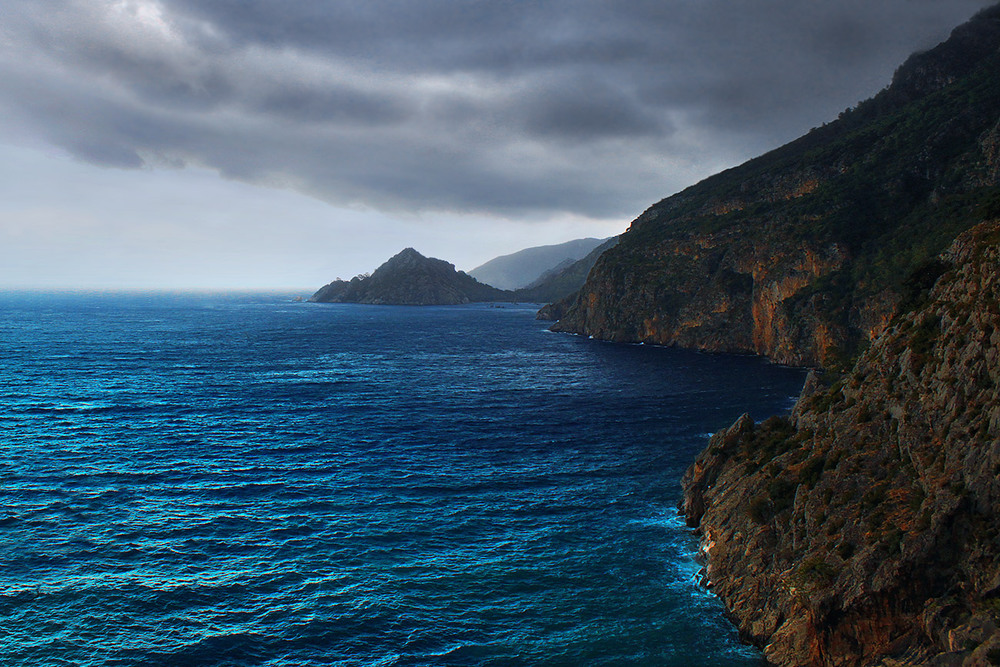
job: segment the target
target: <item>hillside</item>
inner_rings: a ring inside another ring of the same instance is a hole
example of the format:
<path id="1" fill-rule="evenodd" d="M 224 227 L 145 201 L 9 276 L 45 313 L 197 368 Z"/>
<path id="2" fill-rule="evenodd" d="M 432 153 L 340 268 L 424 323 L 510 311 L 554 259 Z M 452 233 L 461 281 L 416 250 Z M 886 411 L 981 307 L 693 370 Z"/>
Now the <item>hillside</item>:
<path id="1" fill-rule="evenodd" d="M 615 246 L 619 237 L 613 237 L 602 242 L 581 259 L 564 263 L 546 272 L 531 284 L 526 287 L 516 291 L 522 301 L 545 303 L 555 302 L 560 303 L 575 296 L 584 284 L 590 272 L 600 256 L 607 250 Z M 552 306 L 546 306 L 539 314 L 539 319 L 558 319 L 550 315 Z"/>
<path id="2" fill-rule="evenodd" d="M 973 224 L 1000 212 L 1000 10 L 995 6 L 954 31 L 948 42 L 907 60 L 886 90 L 832 122 L 779 149 L 706 180 L 656 204 L 635 219 L 616 247 L 601 255 L 582 290 L 553 329 L 618 341 L 641 341 L 711 350 L 765 355 L 781 363 L 843 368 L 906 307 L 912 286 L 919 283 L 926 264 Z"/>
<path id="3" fill-rule="evenodd" d="M 481 282 L 501 289 L 512 290 L 529 287 L 543 279 L 544 274 L 563 269 L 586 256 L 594 249 L 607 240 L 586 238 L 555 245 L 537 246 L 495 258 L 468 272 L 470 276 Z"/>

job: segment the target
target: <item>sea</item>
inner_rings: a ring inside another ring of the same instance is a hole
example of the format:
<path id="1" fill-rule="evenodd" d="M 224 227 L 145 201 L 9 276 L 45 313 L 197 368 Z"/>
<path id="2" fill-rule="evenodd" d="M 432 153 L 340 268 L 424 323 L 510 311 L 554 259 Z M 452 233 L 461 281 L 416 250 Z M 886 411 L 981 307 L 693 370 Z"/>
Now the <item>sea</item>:
<path id="1" fill-rule="evenodd" d="M 757 419 L 788 411 L 803 382 L 804 373 L 750 357 L 713 355 L 655 346 L 615 344 L 547 331 L 533 304 L 403 307 L 303 303 L 286 293 L 0 293 L 0 664 L 21 666 L 436 666 L 577 665 L 760 666 L 760 652 L 741 644 L 719 601 L 698 584 L 697 538 L 678 516 L 679 479 L 712 433 L 748 412 Z"/>

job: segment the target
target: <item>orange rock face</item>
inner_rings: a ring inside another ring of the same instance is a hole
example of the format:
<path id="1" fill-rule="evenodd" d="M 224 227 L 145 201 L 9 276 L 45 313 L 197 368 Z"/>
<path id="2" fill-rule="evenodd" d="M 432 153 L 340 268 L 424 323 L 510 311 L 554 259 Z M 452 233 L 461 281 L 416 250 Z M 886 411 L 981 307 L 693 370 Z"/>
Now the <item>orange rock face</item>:
<path id="1" fill-rule="evenodd" d="M 703 181 L 650 207 L 632 223 L 616 247 L 601 255 L 575 303 L 559 310 L 562 317 L 554 328 L 616 341 L 643 341 L 708 350 L 763 354 L 783 364 L 843 367 L 886 328 L 893 317 L 924 289 L 925 263 L 944 250 L 961 233 L 1000 209 L 1000 7 L 986 10 L 936 48 L 912 57 L 898 70 L 891 87 L 832 122 L 781 148 Z"/>
<path id="2" fill-rule="evenodd" d="M 994 664 L 1000 655 L 1000 474 L 1000 236 L 1000 221 L 983 223 L 961 236 L 941 259 L 948 267 L 920 306 L 893 321 L 842 379 L 829 388 L 811 378 L 789 419 L 773 418 L 759 425 L 746 418 L 716 436 L 684 477 L 684 511 L 690 524 L 702 532 L 711 584 L 733 614 L 744 637 L 762 647 L 770 662 L 782 666 L 951 665 L 966 667 Z"/>

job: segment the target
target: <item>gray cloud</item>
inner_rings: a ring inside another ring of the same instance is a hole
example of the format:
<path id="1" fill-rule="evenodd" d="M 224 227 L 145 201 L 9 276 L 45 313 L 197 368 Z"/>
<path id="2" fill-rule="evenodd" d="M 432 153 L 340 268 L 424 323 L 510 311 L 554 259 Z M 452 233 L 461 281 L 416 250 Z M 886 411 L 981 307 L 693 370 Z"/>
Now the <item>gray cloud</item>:
<path id="1" fill-rule="evenodd" d="M 369 0 L 363 3 L 256 0 L 7 0 L 0 40 L 0 112 L 8 125 L 39 136 L 90 163 L 124 168 L 195 165 L 216 169 L 224 177 L 291 188 L 337 204 L 389 210 L 467 212 L 541 216 L 564 213 L 596 217 L 626 216 L 713 170 L 790 140 L 886 85 L 893 70 L 912 51 L 930 47 L 989 0 L 792 1 L 788 0 L 639 0 L 615 3 L 586 0 L 510 3 L 458 0 Z"/>

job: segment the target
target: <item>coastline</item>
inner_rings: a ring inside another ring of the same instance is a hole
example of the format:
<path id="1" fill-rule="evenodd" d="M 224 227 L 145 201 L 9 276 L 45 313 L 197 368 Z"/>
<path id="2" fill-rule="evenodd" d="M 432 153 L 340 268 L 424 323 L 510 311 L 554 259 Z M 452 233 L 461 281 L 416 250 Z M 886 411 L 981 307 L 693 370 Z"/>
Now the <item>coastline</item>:
<path id="1" fill-rule="evenodd" d="M 850 665 L 981 667 L 1000 663 L 1000 535 L 994 514 L 1000 498 L 1000 397 L 996 394 L 1000 372 L 1000 287 L 994 278 L 1000 271 L 1000 221 L 983 223 L 961 236 L 941 259 L 949 266 L 923 305 L 894 322 L 841 380 L 828 388 L 811 373 L 791 414 L 755 423 L 746 415 L 713 438 L 684 475 L 682 511 L 688 524 L 701 534 L 707 584 L 721 598 L 745 640 L 761 648 L 770 663 L 784 667 Z"/>

